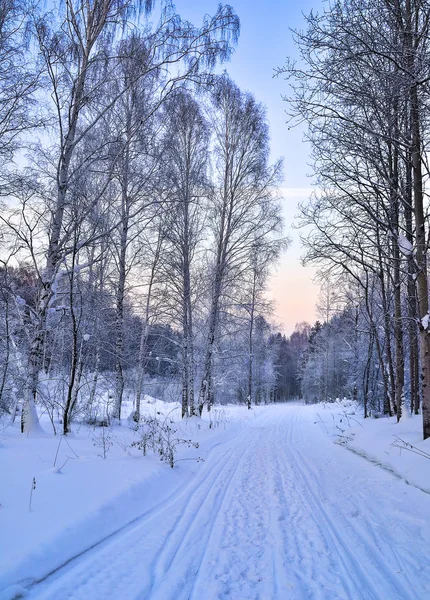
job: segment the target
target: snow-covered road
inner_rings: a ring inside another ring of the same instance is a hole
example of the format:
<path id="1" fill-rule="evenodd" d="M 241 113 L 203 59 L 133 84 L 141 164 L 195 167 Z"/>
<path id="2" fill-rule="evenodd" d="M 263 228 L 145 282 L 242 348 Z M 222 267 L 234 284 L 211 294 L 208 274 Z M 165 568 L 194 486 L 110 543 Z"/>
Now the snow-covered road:
<path id="1" fill-rule="evenodd" d="M 43 600 L 186 600 L 247 600 L 344 599 L 417 600 L 430 598 L 430 497 L 336 444 L 313 422 L 315 415 L 305 407 L 284 405 L 261 408 L 235 439 L 214 448 L 204 464 L 196 465 L 196 476 L 175 497 L 158 506 L 131 526 L 77 558 L 32 588 L 27 598 Z"/>

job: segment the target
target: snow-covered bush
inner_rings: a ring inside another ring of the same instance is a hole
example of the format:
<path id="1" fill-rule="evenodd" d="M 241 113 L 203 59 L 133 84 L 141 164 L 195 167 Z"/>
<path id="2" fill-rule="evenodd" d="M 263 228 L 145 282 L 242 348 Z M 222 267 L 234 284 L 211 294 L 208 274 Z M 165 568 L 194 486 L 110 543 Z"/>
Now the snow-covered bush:
<path id="1" fill-rule="evenodd" d="M 155 416 L 145 415 L 142 419 L 140 424 L 136 425 L 135 429 L 138 434 L 138 439 L 132 442 L 131 446 L 135 447 L 142 451 L 143 455 L 146 456 L 148 449 L 159 455 L 161 460 L 167 462 L 172 469 L 175 464 L 175 458 L 177 447 L 184 444 L 188 446 L 198 448 L 199 444 L 189 439 L 184 439 L 177 436 L 178 430 L 175 428 L 173 420 L 168 416 L 157 413 Z"/>
<path id="2" fill-rule="evenodd" d="M 209 424 L 209 428 L 214 429 L 222 426 L 225 429 L 228 421 L 226 408 L 221 407 L 212 409 L 209 413 L 210 422 Z"/>

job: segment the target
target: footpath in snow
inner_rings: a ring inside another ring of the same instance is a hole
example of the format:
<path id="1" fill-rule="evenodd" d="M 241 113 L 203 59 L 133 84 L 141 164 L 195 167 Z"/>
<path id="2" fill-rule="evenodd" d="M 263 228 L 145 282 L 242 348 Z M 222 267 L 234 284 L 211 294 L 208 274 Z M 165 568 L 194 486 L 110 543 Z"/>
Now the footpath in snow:
<path id="1" fill-rule="evenodd" d="M 240 427 L 238 415 L 232 416 L 229 428 L 203 432 L 195 423 L 195 434 L 202 437 L 199 452 L 204 454 L 205 462 L 183 461 L 173 470 L 150 459 L 124 458 L 121 468 L 130 463 L 124 478 L 138 477 L 135 465 L 148 472 L 134 485 L 111 500 L 108 511 L 96 510 L 67 522 L 67 507 L 79 499 L 79 489 L 71 492 L 66 483 L 69 476 L 79 488 L 77 479 L 65 469 L 63 475 L 45 474 L 63 478 L 71 497 L 57 495 L 58 513 L 64 509 L 67 531 L 60 532 L 61 522 L 54 516 L 55 526 L 22 552 L 13 543 L 13 524 L 8 526 L 2 554 L 0 578 L 0 600 L 18 597 L 45 600 L 255 600 L 361 599 L 396 600 L 425 600 L 430 598 L 430 572 L 428 565 L 430 542 L 430 496 L 389 471 L 335 443 L 328 423 L 335 421 L 328 408 L 290 405 L 261 406 L 247 414 Z M 47 524 L 46 512 L 35 502 L 35 509 L 23 521 Z M 6 440 L 1 455 L 14 445 Z M 1 517 L 7 521 L 8 506 L 3 507 Z M 8 560 L 8 540 L 11 544 L 13 560 Z M 55 558 L 47 540 L 54 540 Z M 423 469 L 429 471 L 426 459 L 422 458 Z M 111 478 L 117 486 L 120 480 L 117 474 Z M 92 521 L 99 523 L 101 530 L 90 526 Z M 88 494 L 96 507 L 95 495 Z M 76 558 L 60 566 L 75 554 Z M 112 462 L 100 460 L 104 466 Z"/>

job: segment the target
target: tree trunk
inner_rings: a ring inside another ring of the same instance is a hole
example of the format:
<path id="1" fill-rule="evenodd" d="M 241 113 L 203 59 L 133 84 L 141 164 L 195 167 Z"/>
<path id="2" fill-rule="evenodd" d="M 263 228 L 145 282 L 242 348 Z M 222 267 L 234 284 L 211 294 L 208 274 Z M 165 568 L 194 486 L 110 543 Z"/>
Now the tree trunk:
<path id="1" fill-rule="evenodd" d="M 188 327 L 188 311 L 185 298 L 184 296 L 182 309 L 183 311 L 182 327 L 183 329 L 182 352 L 182 407 L 181 414 L 182 418 L 189 416 L 189 368 L 188 345 L 189 338 Z"/>
<path id="2" fill-rule="evenodd" d="M 52 297 L 55 293 L 54 284 L 57 275 L 58 265 L 61 259 L 61 239 L 64 213 L 67 202 L 67 194 L 69 186 L 69 172 L 75 145 L 75 139 L 87 72 L 90 47 L 86 47 L 88 51 L 84 54 L 81 69 L 74 88 L 72 102 L 70 107 L 69 126 L 67 133 L 61 147 L 61 153 L 57 170 L 57 197 L 50 227 L 46 264 L 42 279 L 42 287 L 38 304 L 36 326 L 29 352 L 28 383 L 27 399 L 22 412 L 21 425 L 21 432 L 27 431 L 38 424 L 38 418 L 35 404 L 37 395 L 39 373 L 42 363 L 48 307 Z"/>
<path id="3" fill-rule="evenodd" d="M 249 335 L 248 346 L 248 369 L 247 404 L 248 410 L 251 409 L 252 398 L 253 366 L 253 341 L 254 319 L 255 308 L 256 294 L 256 288 L 257 274 L 254 268 L 250 313 Z"/>
<path id="4" fill-rule="evenodd" d="M 420 321 L 419 325 L 422 396 L 423 431 L 423 439 L 430 438 L 430 347 L 428 287 L 426 251 L 426 238 L 422 167 L 420 127 L 420 118 L 417 85 L 414 85 L 411 90 L 411 113 L 412 147 L 411 157 L 412 161 L 415 221 L 416 231 L 417 296 Z"/>
<path id="5" fill-rule="evenodd" d="M 417 323 L 418 319 L 418 311 L 415 278 L 415 270 L 414 256 L 410 254 L 407 260 L 408 269 L 407 280 L 407 299 L 408 327 L 409 365 L 410 395 L 410 407 L 411 413 L 419 414 L 420 402 L 419 367 L 419 340 Z M 414 244 L 414 239 L 412 213 L 412 206 L 413 202 L 412 191 L 412 166 L 410 154 L 406 165 L 406 184 L 404 209 L 406 237 L 413 248 Z"/>
<path id="6" fill-rule="evenodd" d="M 126 260 L 129 228 L 129 210 L 128 187 L 128 149 L 129 145 L 127 144 L 124 161 L 125 162 L 122 185 L 122 214 L 120 234 L 120 245 L 118 261 L 119 274 L 118 275 L 118 284 L 116 296 L 116 337 L 115 360 L 116 381 L 115 394 L 115 401 L 113 415 L 120 423 L 124 388 L 124 307 L 127 266 Z"/>
<path id="7" fill-rule="evenodd" d="M 209 329 L 204 364 L 202 379 L 199 395 L 198 406 L 199 415 L 202 415 L 204 405 L 207 404 L 209 409 L 209 407 L 212 390 L 212 359 L 214 347 L 216 329 L 217 329 L 219 314 L 219 305 L 221 289 L 221 273 L 217 273 L 214 286 L 209 321 Z"/>
<path id="8" fill-rule="evenodd" d="M 393 408 L 395 404 L 394 392 L 395 388 L 395 381 L 392 354 L 391 343 L 390 317 L 388 311 L 384 280 L 384 276 L 381 272 L 380 282 L 381 280 L 381 286 L 384 326 L 384 334 L 386 347 L 385 351 L 386 357 L 386 363 L 384 359 L 383 351 L 378 337 L 377 345 L 381 366 L 384 377 L 384 414 L 393 415 Z"/>

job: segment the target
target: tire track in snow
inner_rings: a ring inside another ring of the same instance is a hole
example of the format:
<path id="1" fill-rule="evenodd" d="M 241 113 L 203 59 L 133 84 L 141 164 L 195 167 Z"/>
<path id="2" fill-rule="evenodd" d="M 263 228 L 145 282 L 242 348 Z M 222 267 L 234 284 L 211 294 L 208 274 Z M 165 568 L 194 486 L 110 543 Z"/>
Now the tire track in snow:
<path id="1" fill-rule="evenodd" d="M 197 499 L 197 506 L 193 506 L 193 498 L 187 502 L 184 513 L 180 515 L 168 535 L 167 542 L 156 557 L 152 565 L 152 586 L 137 597 L 141 600 L 148 598 L 164 600 L 170 599 L 190 598 L 194 583 L 192 577 L 196 577 L 198 572 L 205 557 L 207 547 L 215 525 L 217 521 L 236 475 L 243 462 L 245 456 L 252 448 L 251 435 L 234 453 L 230 455 L 223 469 L 213 481 L 201 500 Z M 175 582 L 173 573 L 184 573 L 188 574 L 186 581 L 181 574 Z M 180 561 L 180 569 L 175 569 L 175 564 Z M 170 569 L 170 578 L 166 577 Z"/>
<path id="2" fill-rule="evenodd" d="M 58 569 L 37 585 L 32 586 L 29 598 L 60 600 L 83 598 L 82 600 L 111 597 L 124 597 L 111 595 L 114 588 L 118 587 L 122 576 L 130 581 L 131 573 L 136 570 L 135 582 L 141 579 L 155 545 L 159 546 L 159 552 L 161 552 L 169 522 L 176 513 L 175 507 L 181 507 L 187 498 L 200 494 L 205 496 L 234 458 L 235 453 L 228 449 L 219 456 L 215 456 L 216 460 L 209 468 L 205 465 L 201 473 L 179 493 L 173 494 L 159 505 L 148 511 L 122 530 L 116 533 Z M 142 584 L 139 584 L 131 597 L 141 594 Z M 151 575 L 146 573 L 147 587 L 151 585 Z M 151 545 L 143 542 L 151 538 Z"/>
<path id="3" fill-rule="evenodd" d="M 42 586 L 65 574 L 81 560 L 85 560 L 89 557 L 102 550 L 111 542 L 116 543 L 117 538 L 134 532 L 141 523 L 151 519 L 156 518 L 170 505 L 177 502 L 179 498 L 186 496 L 201 484 L 193 479 L 176 489 L 160 502 L 149 508 L 133 519 L 119 528 L 77 554 L 69 558 L 66 562 L 49 572 L 42 579 L 28 581 L 28 580 L 17 582 L 24 588 L 26 588 L 26 594 L 35 589 L 41 589 Z M 231 442 L 231 439 L 226 442 L 221 442 L 213 445 L 205 458 L 206 464 L 210 464 L 215 450 L 227 443 Z M 221 463 L 220 456 L 211 469 L 204 468 L 206 475 L 202 475 L 204 483 L 212 474 L 212 470 Z M 231 451 L 226 449 L 225 456 Z"/>
<path id="4" fill-rule="evenodd" d="M 257 521 L 263 527 L 261 510 L 257 516 L 258 509 L 255 502 L 255 498 L 245 498 L 244 490 L 252 490 L 254 486 L 250 485 L 250 478 L 261 472 L 253 460 L 252 452 L 262 444 L 262 434 L 258 433 L 259 439 L 254 441 L 254 445 L 246 454 L 242 463 L 246 463 L 247 469 L 239 473 L 241 481 L 238 486 L 234 487 L 232 482 L 213 524 L 210 540 L 201 559 L 198 572 L 189 597 L 192 600 L 200 600 L 207 589 L 207 583 L 210 577 L 215 578 L 218 592 L 213 591 L 211 598 L 217 598 L 230 597 L 228 589 L 231 584 L 230 571 L 239 562 L 233 558 L 237 553 L 238 545 L 236 540 L 240 540 L 240 549 L 242 556 L 239 560 L 240 569 L 245 571 L 255 557 L 243 556 L 243 532 L 250 529 L 250 519 L 252 519 L 254 527 Z M 219 551 L 228 549 L 235 554 L 226 554 Z M 230 581 L 226 586 L 222 583 L 223 578 Z M 216 573 L 222 569 L 225 572 L 220 576 Z M 249 500 L 254 510 L 250 511 Z M 224 585 L 224 592 L 218 588 Z M 245 514 L 243 514 L 242 508 L 245 508 Z M 270 597 L 274 596 L 269 591 Z M 237 518 L 241 512 L 241 518 Z M 240 478 L 236 475 L 235 480 Z M 240 506 L 238 511 L 238 502 Z"/>
<path id="5" fill-rule="evenodd" d="M 277 428 L 276 446 L 274 450 L 276 467 L 275 480 L 281 510 L 275 528 L 279 531 L 278 535 L 281 544 L 283 544 L 288 562 L 284 567 L 294 572 L 299 588 L 295 598 L 304 598 L 309 599 L 315 597 L 315 586 L 317 578 L 316 563 L 315 557 L 318 551 L 318 565 L 320 570 L 322 561 L 326 562 L 324 566 L 326 571 L 330 565 L 326 563 L 327 556 L 321 556 L 318 546 L 318 535 L 312 535 L 308 532 L 311 519 L 305 510 L 306 506 L 296 488 L 293 471 L 290 462 L 290 457 L 282 452 L 284 438 L 279 428 Z M 289 439 L 292 435 L 289 428 L 287 432 Z"/>
<path id="6" fill-rule="evenodd" d="M 289 556 L 290 566 L 295 572 L 297 578 L 301 584 L 301 592 L 294 598 L 318 599 L 341 599 L 360 598 L 359 593 L 344 564 L 339 572 L 339 560 L 336 561 L 318 518 L 318 513 L 307 501 L 306 487 L 294 467 L 295 459 L 290 452 L 294 444 L 293 437 L 296 429 L 295 425 L 297 418 L 297 414 L 285 425 L 287 430 L 282 430 L 281 425 L 277 427 L 277 438 L 276 449 L 278 456 L 277 464 L 279 472 L 277 476 L 282 494 L 283 504 L 289 507 L 290 515 L 288 519 L 282 520 L 279 525 L 283 529 L 284 539 L 295 546 L 296 553 Z"/>
<path id="7" fill-rule="evenodd" d="M 297 475 L 305 482 L 308 492 L 308 500 L 313 513 L 318 515 L 319 522 L 324 524 L 323 533 L 337 553 L 356 590 L 353 597 L 364 598 L 364 597 L 385 600 L 388 594 L 390 599 L 400 598 L 404 600 L 417 600 L 416 592 L 408 590 L 397 574 L 393 571 L 387 558 L 375 551 L 374 546 L 357 526 L 354 519 L 343 516 L 342 509 L 343 498 L 338 498 L 336 514 L 331 514 L 322 500 L 324 494 L 319 483 L 320 475 L 303 450 L 304 444 L 303 427 L 297 426 L 296 431 L 299 435 L 296 443 L 292 445 L 292 456 Z M 360 557 L 365 559 L 365 565 L 358 562 L 350 548 L 361 548 Z M 386 586 L 384 590 L 375 589 L 375 585 L 385 573 Z M 354 571 L 357 575 L 358 583 L 349 574 Z M 296 414 L 296 423 L 299 423 L 300 408 Z M 373 537 L 373 542 L 380 543 L 381 539 Z"/>
<path id="8" fill-rule="evenodd" d="M 387 523 L 385 522 L 383 527 L 378 523 L 373 522 L 371 527 L 368 517 L 360 521 L 360 527 L 357 527 L 356 520 L 343 515 L 342 510 L 336 512 L 336 526 L 339 530 L 341 525 L 342 529 L 349 530 L 355 538 L 354 545 L 364 549 L 363 553 L 367 558 L 371 558 L 369 564 L 366 568 L 367 573 L 373 570 L 374 574 L 374 578 L 380 579 L 381 574 L 385 572 L 392 588 L 390 594 L 401 594 L 400 598 L 408 598 L 415 600 L 415 593 L 408 590 L 400 579 L 398 573 L 403 570 L 399 553 L 395 550 L 395 545 L 392 540 L 388 541 L 384 540 L 384 534 L 387 529 Z M 313 474 L 312 484 L 310 479 L 308 479 L 308 485 L 313 487 L 313 493 L 314 497 L 320 497 L 323 495 L 321 490 L 318 485 L 318 475 L 315 471 L 313 466 L 308 459 L 304 458 L 303 453 L 299 452 L 302 463 L 306 464 L 307 471 Z M 409 585 L 413 590 L 413 583 L 405 572 L 405 577 Z M 329 515 L 329 511 L 325 510 L 326 515 L 330 522 L 334 522 L 333 517 Z M 397 565 L 397 572 L 391 565 L 394 561 Z M 379 530 L 379 534 L 376 533 L 376 526 Z M 412 561 L 406 561 L 413 565 Z"/>
<path id="9" fill-rule="evenodd" d="M 265 453 L 264 434 L 260 432 L 254 435 L 253 443 L 244 457 L 241 468 L 231 482 L 223 504 L 216 517 L 209 542 L 203 555 L 190 595 L 185 597 L 195 600 L 209 600 L 244 599 L 248 600 L 274 598 L 272 578 L 268 569 L 270 551 L 267 541 L 270 526 L 267 509 L 268 505 L 265 493 L 266 483 L 266 472 L 263 457 Z"/>
<path id="10" fill-rule="evenodd" d="M 272 553 L 273 569 L 273 574 L 276 585 L 276 598 L 282 598 L 281 593 L 285 594 L 288 590 L 289 598 L 310 598 L 310 591 L 309 582 L 313 580 L 313 570 L 307 567 L 303 569 L 302 562 L 305 552 L 303 544 L 299 544 L 297 538 L 294 534 L 298 512 L 297 505 L 294 501 L 291 493 L 286 493 L 284 480 L 288 477 L 276 447 L 272 449 L 273 465 L 271 472 L 273 495 L 277 503 L 271 510 L 271 519 L 272 535 L 274 540 Z"/>
<path id="11" fill-rule="evenodd" d="M 271 519 L 270 514 L 273 497 L 271 488 L 267 485 L 268 481 L 267 465 L 270 447 L 267 424 L 255 438 L 252 447 L 244 458 L 241 469 L 231 484 L 222 510 L 218 513 L 214 531 L 206 550 L 190 596 L 190 600 L 219 600 L 244 599 L 248 600 L 259 599 L 263 600 L 277 598 L 276 589 L 271 568 L 272 557 L 271 538 Z"/>
<path id="12" fill-rule="evenodd" d="M 311 539 L 318 551 L 329 556 L 331 571 L 325 571 L 319 561 L 317 572 L 318 580 L 314 577 L 315 582 L 326 588 L 325 595 L 335 583 L 333 579 L 327 581 L 328 577 L 335 575 L 339 578 L 342 588 L 336 592 L 332 588 L 332 594 L 337 593 L 335 597 L 347 599 L 355 598 L 375 600 L 379 597 L 370 592 L 363 595 L 363 589 L 362 582 L 366 580 L 366 575 L 350 549 L 336 532 L 332 524 L 325 514 L 322 501 L 313 494 L 308 478 L 300 463 L 302 459 L 297 450 L 301 443 L 299 417 L 301 408 L 297 407 L 294 415 L 289 424 L 289 439 L 279 443 L 288 457 L 295 489 L 299 497 L 299 504 L 304 508 L 302 512 L 303 516 L 297 530 L 300 536 L 298 542 L 304 536 Z M 314 598 L 322 597 L 319 592 L 314 586 Z M 359 580 L 351 575 L 351 571 L 359 574 Z M 315 558 L 315 551 L 310 554 L 311 560 Z M 312 526 L 312 535 L 306 532 Z M 316 560 L 321 560 L 319 555 Z"/>

